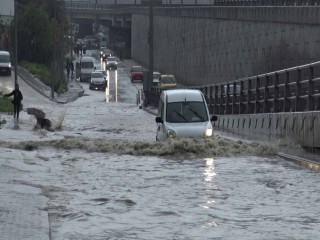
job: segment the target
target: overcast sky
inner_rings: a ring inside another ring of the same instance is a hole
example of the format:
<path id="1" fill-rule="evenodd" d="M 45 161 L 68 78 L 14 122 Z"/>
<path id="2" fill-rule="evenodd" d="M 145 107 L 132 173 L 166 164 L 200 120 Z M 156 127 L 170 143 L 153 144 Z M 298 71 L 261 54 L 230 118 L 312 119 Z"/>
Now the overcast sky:
<path id="1" fill-rule="evenodd" d="M 14 15 L 14 0 L 0 0 L 0 14 L 3 15 Z"/>

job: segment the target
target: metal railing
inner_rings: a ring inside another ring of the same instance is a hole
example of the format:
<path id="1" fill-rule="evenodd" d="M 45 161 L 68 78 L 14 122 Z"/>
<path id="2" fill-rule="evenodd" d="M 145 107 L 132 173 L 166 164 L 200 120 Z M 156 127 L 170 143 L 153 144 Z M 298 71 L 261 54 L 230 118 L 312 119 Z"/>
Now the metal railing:
<path id="1" fill-rule="evenodd" d="M 215 84 L 203 86 L 189 86 L 185 88 L 198 89 L 203 92 L 209 107 L 210 113 L 219 115 L 228 114 L 247 114 L 268 113 L 316 111 L 320 110 L 320 61 L 314 63 L 286 69 L 225 83 Z M 151 89 L 149 104 L 157 107 L 159 97 L 163 89 L 157 87 Z"/>
<path id="2" fill-rule="evenodd" d="M 170 6 L 175 6 L 173 7 L 182 6 L 201 6 L 205 5 L 216 6 L 320 6 L 320 0 L 153 0 L 155 5 Z M 149 0 L 102 0 L 94 1 L 96 0 L 80 1 L 75 1 L 71 0 L 69 1 L 65 1 L 66 8 L 87 9 L 107 9 L 119 7 L 138 6 L 148 5 Z"/>

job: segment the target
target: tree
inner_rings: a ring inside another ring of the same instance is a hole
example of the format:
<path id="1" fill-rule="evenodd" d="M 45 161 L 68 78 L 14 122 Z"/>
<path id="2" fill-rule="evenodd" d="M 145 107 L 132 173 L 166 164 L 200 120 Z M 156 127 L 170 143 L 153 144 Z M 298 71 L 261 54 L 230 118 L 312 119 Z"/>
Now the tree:
<path id="1" fill-rule="evenodd" d="M 43 63 L 49 66 L 51 62 L 52 58 L 52 24 L 45 10 L 40 7 L 40 8 L 31 3 L 32 4 L 28 4 L 23 12 L 18 18 L 18 54 L 19 52 L 18 61 L 25 60 L 38 63 Z"/>

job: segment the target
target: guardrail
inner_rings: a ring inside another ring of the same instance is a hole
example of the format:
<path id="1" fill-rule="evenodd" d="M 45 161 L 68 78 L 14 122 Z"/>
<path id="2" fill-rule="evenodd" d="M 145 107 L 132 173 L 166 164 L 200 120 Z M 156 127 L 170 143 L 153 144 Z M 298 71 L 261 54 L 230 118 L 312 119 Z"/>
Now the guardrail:
<path id="1" fill-rule="evenodd" d="M 320 0 L 153 0 L 154 5 L 171 6 L 201 6 L 205 5 L 218 6 L 320 6 Z M 148 5 L 150 0 L 101 0 L 97 1 L 91 0 L 86 1 L 69 1 L 65 2 L 66 7 L 69 8 L 92 9 L 96 8 L 101 9 L 107 9 L 111 8 L 120 7 Z"/>
<path id="2" fill-rule="evenodd" d="M 291 112 L 295 112 L 316 111 L 320 110 L 320 61 L 314 63 L 295 67 L 277 71 L 224 83 L 201 86 L 188 86 L 188 88 L 198 89 L 203 92 L 209 107 L 210 113 L 219 115 L 230 114 L 249 114 L 268 113 Z M 150 92 L 149 105 L 157 106 L 159 96 L 163 89 L 157 87 L 153 87 Z"/>

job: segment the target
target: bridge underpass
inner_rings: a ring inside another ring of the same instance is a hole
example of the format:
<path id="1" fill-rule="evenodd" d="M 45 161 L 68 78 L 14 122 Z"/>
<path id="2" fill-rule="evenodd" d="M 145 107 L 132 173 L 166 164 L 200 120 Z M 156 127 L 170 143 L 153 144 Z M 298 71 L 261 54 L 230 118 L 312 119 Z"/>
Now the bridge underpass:
<path id="1" fill-rule="evenodd" d="M 318 87 L 314 88 L 316 81 L 316 77 L 300 78 L 301 82 L 293 81 L 296 85 L 293 96 L 286 95 L 292 90 L 284 90 L 282 97 L 278 96 L 271 100 L 266 97 L 259 99 L 255 96 L 251 99 L 238 103 L 241 106 L 246 105 L 246 112 L 228 112 L 229 104 L 237 104 L 233 101 L 223 102 L 221 96 L 210 90 L 220 86 L 227 86 L 244 78 L 255 78 L 268 72 L 291 68 L 320 60 L 319 8 L 314 1 L 313 5 L 288 7 L 284 8 L 275 6 L 227 7 L 186 8 L 180 7 L 154 7 L 154 68 L 162 72 L 175 74 L 179 82 L 185 86 L 199 88 L 205 93 L 207 100 L 211 104 L 217 95 L 220 102 L 214 104 L 220 104 L 219 111 L 215 110 L 211 112 L 219 115 L 220 120 L 216 127 L 224 128 L 232 126 L 247 126 L 242 132 L 247 133 L 256 132 L 249 136 L 265 137 L 270 140 L 281 137 L 292 137 L 302 145 L 314 149 L 320 148 L 320 143 L 315 126 L 320 126 Z M 131 14 L 132 18 L 131 25 L 131 50 L 132 58 L 144 66 L 148 66 L 149 57 L 148 44 L 149 17 L 148 7 L 132 7 L 114 11 L 118 14 Z M 251 111 L 261 105 L 265 110 L 270 101 L 286 107 L 280 98 L 290 103 L 289 107 L 277 109 L 273 107 L 268 111 Z M 266 81 L 252 86 L 256 90 L 264 87 L 265 93 L 275 86 L 281 87 L 276 83 L 268 85 Z M 280 123 L 290 127 L 281 127 L 290 130 L 277 134 L 270 134 L 270 127 L 277 129 Z M 309 91 L 306 97 L 300 94 L 300 89 L 306 81 L 309 81 Z M 296 107 L 300 98 L 305 100 L 312 108 L 306 108 Z M 263 126 L 267 128 L 261 131 L 249 130 L 247 124 L 251 126 Z M 246 85 L 247 97 L 251 91 L 248 80 Z M 293 88 L 291 82 L 287 89 Z M 272 120 L 270 116 L 274 116 L 277 120 Z M 226 100 L 231 96 L 224 96 Z"/>

